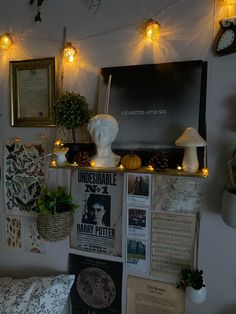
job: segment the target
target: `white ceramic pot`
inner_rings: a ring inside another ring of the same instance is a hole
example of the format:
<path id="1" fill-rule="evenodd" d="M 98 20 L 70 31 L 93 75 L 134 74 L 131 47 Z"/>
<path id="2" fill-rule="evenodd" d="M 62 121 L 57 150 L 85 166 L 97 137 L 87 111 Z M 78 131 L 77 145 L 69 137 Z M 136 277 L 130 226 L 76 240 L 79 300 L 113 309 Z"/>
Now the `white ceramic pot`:
<path id="1" fill-rule="evenodd" d="M 221 215 L 223 219 L 226 224 L 233 228 L 236 228 L 236 194 L 230 192 L 226 190 L 224 190 L 223 195 L 221 207 Z"/>
<path id="2" fill-rule="evenodd" d="M 60 166 L 64 166 L 67 162 L 66 156 L 65 155 L 68 150 L 68 148 L 64 149 L 60 151 L 53 152 L 54 155 L 55 153 L 57 165 Z"/>
<path id="3" fill-rule="evenodd" d="M 207 294 L 206 287 L 201 287 L 203 288 L 199 289 L 198 290 L 191 287 L 187 287 L 186 290 L 186 294 L 189 299 L 193 302 L 197 304 L 203 303 L 206 299 Z"/>

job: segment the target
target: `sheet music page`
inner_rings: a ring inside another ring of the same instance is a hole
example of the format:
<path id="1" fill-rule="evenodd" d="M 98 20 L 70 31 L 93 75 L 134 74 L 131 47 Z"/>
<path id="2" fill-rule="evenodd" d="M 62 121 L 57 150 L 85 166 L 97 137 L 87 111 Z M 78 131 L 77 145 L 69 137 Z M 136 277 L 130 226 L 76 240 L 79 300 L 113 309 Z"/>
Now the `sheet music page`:
<path id="1" fill-rule="evenodd" d="M 192 266 L 194 254 L 195 233 L 196 227 L 196 215 L 159 212 L 152 212 L 152 229 L 151 252 L 151 275 L 158 275 L 159 273 L 178 274 L 182 266 L 187 264 Z"/>

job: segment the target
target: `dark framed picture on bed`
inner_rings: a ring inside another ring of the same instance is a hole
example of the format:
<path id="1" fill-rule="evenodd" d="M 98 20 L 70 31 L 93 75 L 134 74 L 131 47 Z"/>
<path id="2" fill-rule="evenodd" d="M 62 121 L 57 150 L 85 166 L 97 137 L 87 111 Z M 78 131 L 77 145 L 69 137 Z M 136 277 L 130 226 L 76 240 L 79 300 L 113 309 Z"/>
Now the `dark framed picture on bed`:
<path id="1" fill-rule="evenodd" d="M 207 79 L 207 61 L 195 60 L 197 61 L 186 61 L 156 64 L 135 65 L 127 66 L 101 68 L 99 91 L 99 97 L 98 112 L 103 114 L 105 104 L 108 82 L 110 76 L 111 82 L 109 100 L 108 113 L 115 117 L 119 125 L 119 132 L 117 137 L 113 144 L 113 149 L 117 150 L 140 151 L 156 151 L 163 150 L 172 151 L 182 159 L 182 149 L 175 146 L 175 141 L 183 132 L 186 128 L 191 126 L 196 129 L 206 141 L 206 101 Z M 201 157 L 199 162 L 201 165 Z"/>

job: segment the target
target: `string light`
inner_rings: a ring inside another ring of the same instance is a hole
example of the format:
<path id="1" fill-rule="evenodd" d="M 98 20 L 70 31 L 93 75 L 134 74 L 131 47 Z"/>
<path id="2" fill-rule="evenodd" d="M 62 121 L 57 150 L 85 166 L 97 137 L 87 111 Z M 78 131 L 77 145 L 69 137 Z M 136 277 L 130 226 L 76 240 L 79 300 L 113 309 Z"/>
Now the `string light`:
<path id="1" fill-rule="evenodd" d="M 57 165 L 57 164 L 56 160 L 51 160 L 51 167 L 56 167 Z"/>
<path id="2" fill-rule="evenodd" d="M 150 164 L 147 166 L 147 170 L 152 171 L 154 171 L 154 169 L 152 165 Z"/>
<path id="3" fill-rule="evenodd" d="M 209 175 L 209 171 L 207 167 L 203 167 L 205 168 L 202 168 L 202 172 L 204 176 L 208 176 Z"/>
<path id="4" fill-rule="evenodd" d="M 153 41 L 157 41 L 159 39 L 160 35 L 160 24 L 156 21 L 152 19 L 149 19 L 145 28 L 145 32 L 146 36 L 147 39 L 151 39 Z"/>
<path id="5" fill-rule="evenodd" d="M 96 165 L 95 161 L 93 160 L 90 161 L 90 166 L 93 167 L 97 166 Z"/>
<path id="6" fill-rule="evenodd" d="M 7 33 L 3 34 L 0 38 L 0 48 L 4 50 L 8 50 L 13 44 L 13 41 L 10 35 L 10 33 Z"/>
<path id="7" fill-rule="evenodd" d="M 75 60 L 77 55 L 77 51 L 75 47 L 73 46 L 71 42 L 67 42 L 63 50 L 63 56 L 66 61 L 70 63 L 73 63 Z"/>

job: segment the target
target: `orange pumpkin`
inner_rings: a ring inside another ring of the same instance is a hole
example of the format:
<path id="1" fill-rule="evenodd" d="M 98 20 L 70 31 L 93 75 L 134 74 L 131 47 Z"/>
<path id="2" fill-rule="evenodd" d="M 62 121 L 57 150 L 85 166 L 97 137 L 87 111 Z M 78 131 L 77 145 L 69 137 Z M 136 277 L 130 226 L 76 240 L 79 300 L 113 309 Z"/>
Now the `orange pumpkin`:
<path id="1" fill-rule="evenodd" d="M 124 155 L 121 159 L 121 163 L 125 169 L 134 170 L 132 169 L 137 169 L 141 167 L 141 159 L 138 155 L 134 154 L 126 154 L 128 155 Z"/>

